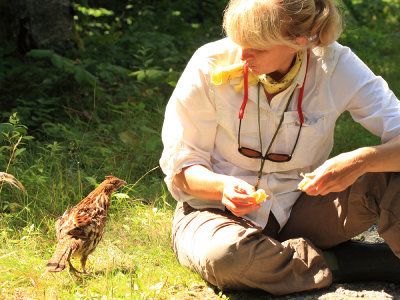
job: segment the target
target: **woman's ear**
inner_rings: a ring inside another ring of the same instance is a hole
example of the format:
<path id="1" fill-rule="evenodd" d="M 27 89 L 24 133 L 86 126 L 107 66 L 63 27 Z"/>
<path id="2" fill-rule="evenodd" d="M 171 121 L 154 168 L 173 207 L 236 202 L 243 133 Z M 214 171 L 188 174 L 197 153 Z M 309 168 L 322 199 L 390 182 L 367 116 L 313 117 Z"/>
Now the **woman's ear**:
<path id="1" fill-rule="evenodd" d="M 305 46 L 308 42 L 308 38 L 306 37 L 298 37 L 295 39 L 295 43 L 300 46 Z"/>
<path id="2" fill-rule="evenodd" d="M 305 46 L 308 42 L 309 41 L 307 37 L 298 37 L 294 40 L 295 44 L 296 44 L 301 47 Z M 291 48 L 291 52 L 293 53 L 297 53 L 299 50 L 300 49 Z"/>

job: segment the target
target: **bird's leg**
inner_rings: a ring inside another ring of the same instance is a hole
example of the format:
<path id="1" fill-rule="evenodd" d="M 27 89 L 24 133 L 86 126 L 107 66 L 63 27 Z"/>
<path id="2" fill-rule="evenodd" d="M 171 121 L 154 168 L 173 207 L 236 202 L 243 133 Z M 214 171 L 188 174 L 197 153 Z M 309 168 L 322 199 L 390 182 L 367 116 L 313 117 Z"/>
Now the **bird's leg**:
<path id="1" fill-rule="evenodd" d="M 81 259 L 80 259 L 83 272 L 84 273 L 86 274 L 87 273 L 85 268 L 87 259 L 89 257 L 86 255 L 87 256 L 83 255 L 82 255 Z"/>
<path id="2" fill-rule="evenodd" d="M 82 273 L 74 267 L 73 266 L 69 259 L 67 260 L 71 271 L 78 273 Z"/>

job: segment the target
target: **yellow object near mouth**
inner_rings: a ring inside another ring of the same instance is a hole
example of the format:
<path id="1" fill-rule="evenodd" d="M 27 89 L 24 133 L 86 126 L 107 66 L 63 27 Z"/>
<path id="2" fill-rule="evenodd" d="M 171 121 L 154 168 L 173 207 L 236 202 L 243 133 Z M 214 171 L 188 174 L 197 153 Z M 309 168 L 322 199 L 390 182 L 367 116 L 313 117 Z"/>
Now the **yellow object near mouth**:
<path id="1" fill-rule="evenodd" d="M 259 189 L 250 196 L 254 197 L 256 199 L 256 203 L 258 204 L 262 202 L 268 200 L 266 199 L 270 197 L 268 196 L 267 198 L 267 196 L 264 190 L 263 189 Z"/>

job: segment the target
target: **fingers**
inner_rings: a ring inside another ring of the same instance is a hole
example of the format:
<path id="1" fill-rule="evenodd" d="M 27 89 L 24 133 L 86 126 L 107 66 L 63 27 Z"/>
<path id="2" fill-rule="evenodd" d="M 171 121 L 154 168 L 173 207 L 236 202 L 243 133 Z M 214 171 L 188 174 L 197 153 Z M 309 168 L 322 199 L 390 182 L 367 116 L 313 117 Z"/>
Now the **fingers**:
<path id="1" fill-rule="evenodd" d="M 236 216 L 241 217 L 251 212 L 260 208 L 260 204 L 246 204 L 229 200 L 225 197 L 222 201 L 222 202 L 228 210 L 229 210 Z"/>
<path id="2" fill-rule="evenodd" d="M 315 176 L 310 177 L 306 177 L 302 182 L 305 181 L 306 183 L 302 185 L 302 183 L 299 184 L 301 190 L 309 195 L 317 195 L 322 194 L 325 190 L 325 185 L 324 187 L 325 180 L 324 178 L 318 177 L 314 175 Z"/>
<path id="3" fill-rule="evenodd" d="M 365 172 L 364 168 L 360 167 L 360 161 L 362 164 L 362 156 L 360 159 L 360 152 L 356 150 L 349 152 L 340 154 L 329 159 L 311 173 L 304 176 L 310 181 L 305 184 L 304 179 L 299 185 L 299 189 L 300 189 L 310 195 L 325 195 L 332 192 L 341 192 L 351 185 Z"/>
<path id="4" fill-rule="evenodd" d="M 307 174 L 305 175 L 307 179 L 308 183 L 302 186 L 301 185 L 303 181 L 299 184 L 299 189 L 311 196 L 322 195 L 326 195 L 333 192 L 340 192 L 346 189 L 350 185 L 355 181 L 349 181 L 344 175 L 340 176 L 339 174 L 335 174 L 331 172 L 321 174 L 316 175 L 314 174 Z"/>
<path id="5" fill-rule="evenodd" d="M 235 215 L 240 217 L 260 208 L 260 205 L 256 203 L 256 200 L 252 195 L 255 191 L 254 187 L 245 182 L 237 181 L 235 183 L 230 185 L 226 185 L 222 202 L 226 207 L 228 209 Z"/>
<path id="6" fill-rule="evenodd" d="M 329 189 L 326 189 L 326 185 L 325 183 L 326 179 L 324 175 L 323 174 L 319 175 L 318 175 L 311 173 L 307 173 L 309 174 L 305 174 L 303 179 L 299 184 L 299 189 L 308 194 L 309 195 L 324 195 L 327 193 L 329 193 Z"/>

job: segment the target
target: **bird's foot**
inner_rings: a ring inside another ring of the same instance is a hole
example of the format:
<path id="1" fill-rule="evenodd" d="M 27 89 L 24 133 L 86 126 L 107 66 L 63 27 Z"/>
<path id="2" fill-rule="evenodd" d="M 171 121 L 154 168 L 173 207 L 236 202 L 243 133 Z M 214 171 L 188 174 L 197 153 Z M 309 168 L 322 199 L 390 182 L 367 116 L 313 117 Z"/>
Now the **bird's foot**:
<path id="1" fill-rule="evenodd" d="M 68 261 L 69 265 L 69 268 L 71 272 L 74 272 L 72 273 L 76 276 L 78 276 L 84 273 L 80 271 L 75 268 L 70 261 Z"/>

